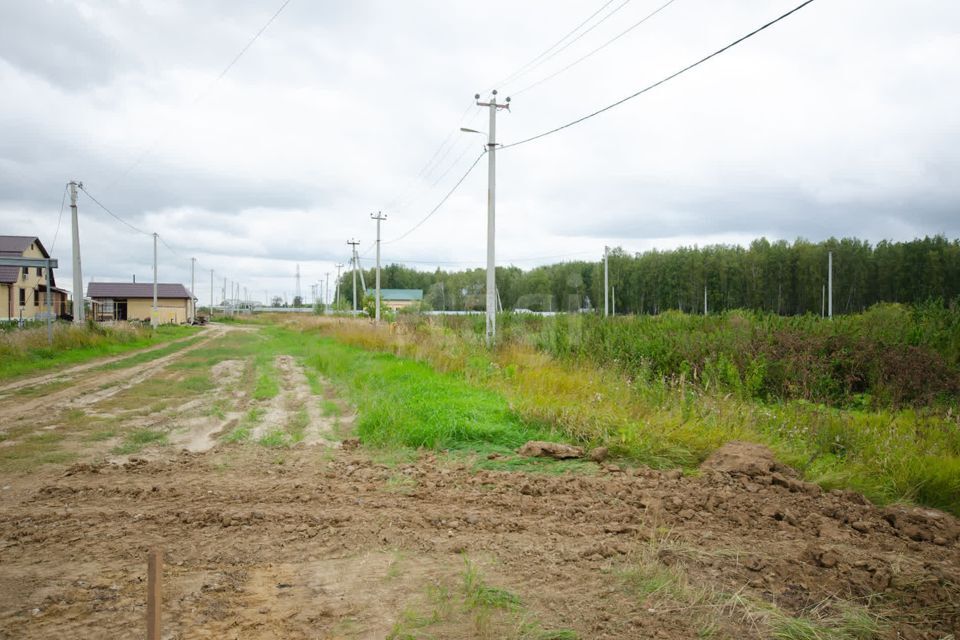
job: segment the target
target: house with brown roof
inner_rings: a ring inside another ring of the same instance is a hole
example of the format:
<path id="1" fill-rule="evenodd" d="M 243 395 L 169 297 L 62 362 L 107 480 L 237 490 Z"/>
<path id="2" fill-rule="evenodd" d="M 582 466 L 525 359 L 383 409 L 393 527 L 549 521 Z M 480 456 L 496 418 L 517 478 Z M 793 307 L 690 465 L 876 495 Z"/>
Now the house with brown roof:
<path id="1" fill-rule="evenodd" d="M 0 266 L 0 321 L 46 318 L 51 310 L 56 317 L 61 317 L 69 313 L 66 291 L 56 287 L 53 270 L 48 274 L 45 267 Z M 0 235 L 0 257 L 39 258 L 51 258 L 38 237 Z M 46 307 L 46 295 L 48 285 L 51 289 L 51 308 Z"/>
<path id="2" fill-rule="evenodd" d="M 87 295 L 93 302 L 97 321 L 115 320 L 120 321 L 125 320 L 150 322 L 153 303 L 153 283 L 121 282 L 92 282 L 88 284 Z M 195 317 L 195 298 L 182 284 L 172 283 L 157 283 L 157 302 L 158 322 L 162 324 L 185 323 Z"/>

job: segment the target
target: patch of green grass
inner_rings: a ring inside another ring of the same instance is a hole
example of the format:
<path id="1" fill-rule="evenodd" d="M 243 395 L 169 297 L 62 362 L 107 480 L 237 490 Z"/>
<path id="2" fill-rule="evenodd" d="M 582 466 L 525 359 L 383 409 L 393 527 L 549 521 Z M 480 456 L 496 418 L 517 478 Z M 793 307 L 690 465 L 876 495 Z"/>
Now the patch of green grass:
<path id="1" fill-rule="evenodd" d="M 116 370 L 126 368 L 156 360 L 174 353 L 195 344 L 201 340 L 204 336 L 195 336 L 185 340 L 179 340 L 159 348 L 139 353 L 129 357 L 102 365 L 93 369 L 93 371 L 101 371 Z"/>
<path id="2" fill-rule="evenodd" d="M 506 590 L 487 585 L 476 567 L 469 559 L 464 557 L 463 586 L 464 597 L 466 606 L 471 609 L 483 608 L 518 609 L 522 603 L 516 595 Z"/>
<path id="3" fill-rule="evenodd" d="M 77 457 L 75 453 L 61 449 L 60 445 L 64 438 L 64 434 L 52 432 L 45 432 L 29 435 L 7 446 L 0 447 L 0 472 L 30 472 L 45 464 L 61 464 L 72 461 Z"/>
<path id="4" fill-rule="evenodd" d="M 117 435 L 117 431 L 114 429 L 103 429 L 91 433 L 84 437 L 85 442 L 99 442 L 109 440 Z"/>
<path id="5" fill-rule="evenodd" d="M 138 452 L 148 445 L 159 445 L 166 444 L 168 436 L 166 432 L 158 431 L 147 429 L 138 429 L 125 434 L 123 442 L 112 450 L 112 453 L 116 455 L 129 455 Z"/>
<path id="6" fill-rule="evenodd" d="M 340 416 L 342 412 L 339 405 L 336 402 L 326 399 L 321 402 L 321 411 L 323 416 L 330 417 Z"/>
<path id="7" fill-rule="evenodd" d="M 273 429 L 267 433 L 258 440 L 258 444 L 265 447 L 272 448 L 276 448 L 289 446 L 289 442 L 287 434 L 281 429 Z"/>
<path id="8" fill-rule="evenodd" d="M 224 443 L 238 443 L 245 442 L 250 438 L 251 430 L 249 426 L 239 425 L 221 438 Z"/>
<path id="9" fill-rule="evenodd" d="M 509 591 L 488 585 L 472 562 L 465 557 L 461 588 L 453 588 L 444 580 L 429 585 L 419 606 L 409 606 L 402 611 L 387 637 L 396 640 L 422 640 L 446 637 L 478 637 L 501 638 L 505 640 L 579 640 L 579 635 L 571 629 L 551 629 L 543 626 L 532 613 L 527 610 L 518 596 Z"/>
<path id="10" fill-rule="evenodd" d="M 14 378 L 46 370 L 78 364 L 100 357 L 116 355 L 189 336 L 199 331 L 196 327 L 166 326 L 159 327 L 154 331 L 132 325 L 110 327 L 93 324 L 81 327 L 58 323 L 55 327 L 53 346 L 47 344 L 45 328 L 40 327 L 4 332 L 0 337 L 0 381 Z"/>
<path id="11" fill-rule="evenodd" d="M 265 414 L 265 409 L 258 407 L 253 407 L 245 414 L 239 424 L 222 438 L 223 441 L 229 443 L 237 443 L 246 442 L 250 438 L 253 427 L 260 422 Z"/>
<path id="12" fill-rule="evenodd" d="M 176 386 L 186 392 L 193 394 L 198 394 L 213 389 L 215 386 L 210 376 L 205 374 L 193 375 L 178 381 Z"/>
<path id="13" fill-rule="evenodd" d="M 226 401 L 222 398 L 217 398 L 210 407 L 208 414 L 221 420 L 226 419 Z"/>
<path id="14" fill-rule="evenodd" d="M 58 443 L 64 439 L 64 434 L 54 431 L 46 431 L 44 432 L 30 435 L 27 439 L 29 442 L 41 444 L 47 444 Z"/>
<path id="15" fill-rule="evenodd" d="M 306 408 L 302 408 L 291 416 L 286 426 L 287 431 L 293 444 L 299 443 L 304 439 L 306 427 L 309 425 L 309 416 Z"/>
<path id="16" fill-rule="evenodd" d="M 37 397 L 46 395 L 61 388 L 62 388 L 62 382 L 55 381 L 49 383 L 22 387 L 14 391 L 14 395 L 22 397 Z"/>
<path id="17" fill-rule="evenodd" d="M 385 487 L 388 492 L 404 494 L 410 494 L 415 491 L 418 483 L 416 479 L 401 473 L 390 475 L 385 483 Z"/>
<path id="18" fill-rule="evenodd" d="M 516 448 L 531 439 L 550 439 L 550 435 L 524 422 L 512 411 L 504 398 L 497 393 L 476 387 L 453 375 L 439 373 L 426 364 L 383 354 L 376 354 L 321 338 L 314 346 L 316 354 L 306 362 L 317 367 L 325 376 L 342 382 L 359 410 L 357 432 L 364 443 L 379 446 L 397 446 L 439 448 L 465 448 L 487 443 Z"/>

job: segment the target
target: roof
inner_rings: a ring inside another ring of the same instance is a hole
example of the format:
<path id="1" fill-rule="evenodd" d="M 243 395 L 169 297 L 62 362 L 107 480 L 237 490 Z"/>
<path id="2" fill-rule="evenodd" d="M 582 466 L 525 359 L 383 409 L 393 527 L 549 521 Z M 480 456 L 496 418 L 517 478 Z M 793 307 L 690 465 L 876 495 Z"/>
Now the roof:
<path id="1" fill-rule="evenodd" d="M 14 236 L 0 235 L 0 256 L 7 257 L 22 257 L 23 253 L 28 250 L 31 244 L 36 243 L 44 256 L 48 258 L 50 257 L 48 253 L 38 238 L 34 236 Z M 13 266 L 0 266 L 0 283 L 13 283 L 17 281 L 19 277 L 20 268 Z"/>
<path id="2" fill-rule="evenodd" d="M 87 296 L 91 298 L 153 298 L 153 283 L 111 282 L 92 282 L 88 284 Z M 189 299 L 193 297 L 183 284 L 176 283 L 157 283 L 157 298 Z"/>
<path id="3" fill-rule="evenodd" d="M 420 301 L 423 297 L 423 291 L 416 289 L 380 289 L 381 301 Z M 367 289 L 367 295 L 374 296 L 376 291 L 373 289 Z"/>

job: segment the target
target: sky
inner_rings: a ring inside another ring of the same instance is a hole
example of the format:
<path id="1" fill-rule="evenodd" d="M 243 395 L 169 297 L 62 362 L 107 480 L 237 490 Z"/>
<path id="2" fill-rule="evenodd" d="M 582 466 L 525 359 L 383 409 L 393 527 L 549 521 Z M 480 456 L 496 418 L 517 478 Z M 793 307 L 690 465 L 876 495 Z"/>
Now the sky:
<path id="1" fill-rule="evenodd" d="M 362 266 L 373 266 L 375 227 L 370 214 L 382 210 L 382 260 L 433 271 L 485 265 L 488 169 L 484 135 L 460 132 L 461 127 L 488 132 L 489 110 L 476 107 L 473 94 L 511 96 L 511 109 L 497 112 L 496 141 L 506 145 L 557 127 L 624 98 L 728 44 L 798 5 L 801 0 L 510 0 L 466 1 L 312 0 L 0 0 L 0 234 L 36 235 L 59 261 L 58 285 L 71 288 L 70 210 L 61 206 L 68 180 L 83 181 L 78 207 L 84 282 L 152 279 L 153 233 L 159 233 L 159 280 L 191 284 L 191 258 L 196 258 L 196 296 L 208 302 L 212 269 L 217 302 L 225 279 L 246 288 L 249 299 L 294 295 L 298 263 L 303 297 L 351 257 L 347 240 L 358 239 Z M 797 13 L 690 71 L 624 104 L 560 132 L 496 153 L 496 263 L 527 268 L 560 260 L 599 260 L 606 244 L 634 251 L 698 244 L 748 244 L 753 238 L 822 240 L 831 237 L 904 240 L 936 234 L 960 237 L 960 4 L 953 0 L 816 0 Z M 444 205 L 408 234 L 452 191 Z"/>

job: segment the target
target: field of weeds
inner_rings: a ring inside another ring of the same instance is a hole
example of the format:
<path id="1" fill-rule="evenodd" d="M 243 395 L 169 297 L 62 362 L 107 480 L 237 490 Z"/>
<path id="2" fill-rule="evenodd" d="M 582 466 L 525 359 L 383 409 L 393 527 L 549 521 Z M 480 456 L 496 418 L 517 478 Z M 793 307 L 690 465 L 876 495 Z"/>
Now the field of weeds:
<path id="1" fill-rule="evenodd" d="M 333 337 L 344 344 L 416 359 L 441 372 L 453 373 L 469 383 L 500 393 L 525 429 L 562 434 L 568 440 L 589 446 L 607 446 L 618 456 L 656 468 L 683 467 L 691 471 L 720 445 L 732 440 L 748 440 L 770 445 L 782 461 L 800 470 L 806 478 L 828 488 L 848 488 L 860 491 L 879 504 L 907 501 L 960 513 L 960 423 L 955 394 L 944 392 L 929 404 L 879 404 L 833 406 L 800 398 L 756 397 L 704 379 L 702 375 L 637 374 L 615 358 L 607 362 L 596 356 L 559 355 L 549 346 L 551 331 L 556 333 L 564 320 L 515 323 L 505 326 L 504 339 L 493 354 L 485 350 L 471 319 L 429 319 L 421 317 L 406 323 L 376 326 L 366 321 L 319 318 L 283 319 L 284 325 Z M 675 329 L 679 321 L 665 316 L 665 328 Z M 738 314 L 726 319 L 728 325 L 740 322 Z M 337 380 L 336 367 L 325 373 Z M 951 361 L 945 366 L 955 374 L 956 367 Z M 643 319 L 648 326 L 657 319 Z M 586 326 L 596 321 L 581 319 Z M 724 318 L 710 320 L 719 325 Z"/>

